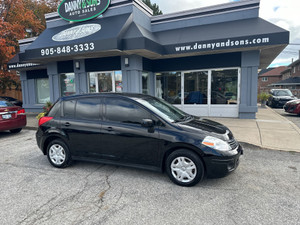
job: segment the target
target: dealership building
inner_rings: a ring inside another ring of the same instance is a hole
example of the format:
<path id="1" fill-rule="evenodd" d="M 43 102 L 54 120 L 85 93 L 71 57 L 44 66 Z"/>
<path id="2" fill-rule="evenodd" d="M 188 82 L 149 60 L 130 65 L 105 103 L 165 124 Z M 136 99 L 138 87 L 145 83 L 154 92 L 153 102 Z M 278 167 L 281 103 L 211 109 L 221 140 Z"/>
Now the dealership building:
<path id="1" fill-rule="evenodd" d="M 8 64 L 9 69 L 19 71 L 22 85 L 23 107 L 29 112 L 39 112 L 47 101 L 55 102 L 59 97 L 83 93 L 106 92 L 128 92 L 149 94 L 163 99 L 189 113 L 200 116 L 254 118 L 257 111 L 257 93 L 258 69 L 267 67 L 289 43 L 289 32 L 259 17 L 259 0 L 236 1 L 229 3 L 157 16 L 153 16 L 151 9 L 139 0 L 81 1 L 81 5 L 72 0 L 64 0 L 56 13 L 45 14 L 47 27 L 39 37 L 19 40 L 20 52 Z"/>

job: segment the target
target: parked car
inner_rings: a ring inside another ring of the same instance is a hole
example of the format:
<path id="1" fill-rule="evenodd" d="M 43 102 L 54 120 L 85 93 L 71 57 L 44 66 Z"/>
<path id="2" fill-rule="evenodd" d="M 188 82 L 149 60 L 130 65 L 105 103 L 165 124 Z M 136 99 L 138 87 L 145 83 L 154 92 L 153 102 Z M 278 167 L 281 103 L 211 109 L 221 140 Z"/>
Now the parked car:
<path id="1" fill-rule="evenodd" d="M 23 105 L 22 101 L 19 100 L 12 97 L 6 96 L 0 96 L 0 98 L 4 99 L 8 101 L 17 106 L 18 106 L 22 107 L 22 103 Z"/>
<path id="2" fill-rule="evenodd" d="M 19 106 L 14 105 L 10 102 L 4 99 L 0 99 L 0 131 L 8 130 L 12 133 L 16 133 L 21 132 L 22 128 L 26 126 L 26 119 L 25 110 Z"/>
<path id="3" fill-rule="evenodd" d="M 289 101 L 284 105 L 284 108 L 285 112 L 299 115 L 300 117 L 300 99 L 295 100 Z"/>
<path id="4" fill-rule="evenodd" d="M 222 177 L 235 170 L 239 163 L 239 159 L 243 151 L 239 143 L 235 140 L 231 131 L 223 125 L 216 122 L 187 114 L 163 100 L 152 96 L 139 94 L 97 93 L 64 97 L 60 98 L 53 106 L 47 115 L 39 120 L 39 125 L 36 136 L 38 146 L 54 167 L 61 168 L 67 167 L 74 160 L 82 160 L 147 169 L 161 172 L 165 171 L 174 183 L 184 186 L 193 186 L 203 179 L 204 175 L 211 177 Z"/>
<path id="5" fill-rule="evenodd" d="M 291 92 L 289 89 L 271 89 L 270 92 L 270 96 L 267 102 L 267 105 L 273 108 L 278 107 L 283 107 L 285 103 L 292 100 L 297 99 Z"/>

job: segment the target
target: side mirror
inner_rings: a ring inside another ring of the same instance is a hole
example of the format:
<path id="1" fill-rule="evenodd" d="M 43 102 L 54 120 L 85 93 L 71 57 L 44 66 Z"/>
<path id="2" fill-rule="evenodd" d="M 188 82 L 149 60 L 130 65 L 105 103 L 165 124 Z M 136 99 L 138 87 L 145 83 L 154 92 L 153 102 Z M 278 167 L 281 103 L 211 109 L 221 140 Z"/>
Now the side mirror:
<path id="1" fill-rule="evenodd" d="M 149 128 L 154 127 L 154 121 L 150 119 L 143 119 L 142 122 L 141 126 L 142 125 L 144 127 Z"/>

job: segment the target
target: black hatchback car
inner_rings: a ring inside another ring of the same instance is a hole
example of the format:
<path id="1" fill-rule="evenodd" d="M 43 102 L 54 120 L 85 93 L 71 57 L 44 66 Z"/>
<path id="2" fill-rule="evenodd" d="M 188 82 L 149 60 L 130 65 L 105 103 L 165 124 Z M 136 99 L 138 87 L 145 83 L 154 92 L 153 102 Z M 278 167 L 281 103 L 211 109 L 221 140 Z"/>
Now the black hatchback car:
<path id="1" fill-rule="evenodd" d="M 297 99 L 297 97 L 293 96 L 292 92 L 288 89 L 271 89 L 269 93 L 270 93 L 270 96 L 267 102 L 268 106 L 272 107 L 273 108 L 278 107 L 282 107 L 289 101 Z"/>
<path id="2" fill-rule="evenodd" d="M 243 151 L 241 146 L 234 138 L 230 130 L 226 127 L 216 122 L 187 114 L 161 99 L 146 95 L 134 94 L 100 93 L 102 94 L 89 94 L 64 97 L 58 100 L 47 115 L 41 118 L 36 136 L 38 146 L 54 167 L 63 168 L 69 165 L 72 160 L 82 160 L 147 169 L 161 172 L 165 171 L 174 183 L 184 186 L 193 186 L 203 179 L 204 175 L 211 177 L 221 177 L 236 169 L 239 163 L 239 158 Z"/>

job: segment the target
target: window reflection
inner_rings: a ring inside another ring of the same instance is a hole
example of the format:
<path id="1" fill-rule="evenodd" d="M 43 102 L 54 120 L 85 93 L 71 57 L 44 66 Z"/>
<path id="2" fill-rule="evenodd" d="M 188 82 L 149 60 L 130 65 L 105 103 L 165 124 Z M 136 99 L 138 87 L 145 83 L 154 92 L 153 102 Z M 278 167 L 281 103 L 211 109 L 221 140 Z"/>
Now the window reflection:
<path id="1" fill-rule="evenodd" d="M 63 96 L 68 96 L 76 94 L 76 90 L 75 75 L 74 73 L 68 73 L 64 74 L 60 74 L 60 78 L 61 94 Z"/>
<path id="2" fill-rule="evenodd" d="M 233 69 L 229 70 L 214 70 L 212 71 L 211 80 L 211 104 L 237 104 L 237 96 L 238 74 L 238 70 L 236 69 Z"/>
<path id="3" fill-rule="evenodd" d="M 122 72 L 120 71 L 115 71 L 111 72 L 92 72 L 88 73 L 89 81 L 89 91 L 90 93 L 101 92 L 122 92 L 123 90 L 122 76 Z"/>
<path id="4" fill-rule="evenodd" d="M 193 72 L 185 73 L 184 76 L 184 104 L 207 104 L 207 90 L 208 72 L 206 71 L 202 71 L 200 72 Z"/>
<path id="5" fill-rule="evenodd" d="M 142 93 L 145 94 L 149 94 L 150 84 L 150 77 L 148 72 L 142 72 Z"/>
<path id="6" fill-rule="evenodd" d="M 156 76 L 156 96 L 163 99 L 172 104 L 180 104 L 181 102 L 181 73 L 179 72 L 172 72 L 168 73 L 157 73 Z"/>

